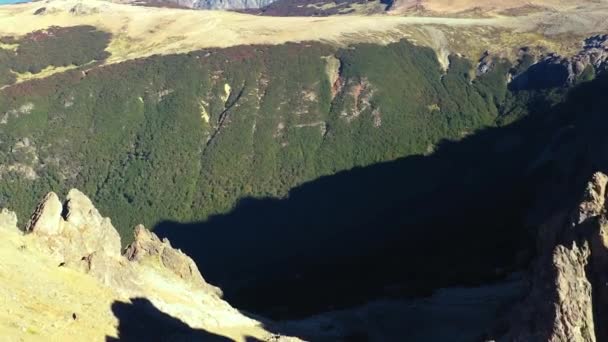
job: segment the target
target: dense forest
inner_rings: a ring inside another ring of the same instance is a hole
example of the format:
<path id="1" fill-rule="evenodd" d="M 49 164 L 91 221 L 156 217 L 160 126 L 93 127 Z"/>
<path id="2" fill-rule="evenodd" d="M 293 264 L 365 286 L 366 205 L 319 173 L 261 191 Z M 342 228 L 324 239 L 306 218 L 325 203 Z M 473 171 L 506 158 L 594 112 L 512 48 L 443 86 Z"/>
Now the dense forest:
<path id="1" fill-rule="evenodd" d="M 32 32 L 20 37 L 0 37 L 0 86 L 15 83 L 18 74 L 28 73 L 37 74 L 47 68 L 60 67 L 81 66 L 105 60 L 110 54 L 105 50 L 110 40 L 110 35 L 91 26 L 81 26 L 66 28 L 52 26 L 45 30 Z"/>
<path id="2" fill-rule="evenodd" d="M 75 186 L 90 194 L 103 212 L 111 216 L 127 241 L 130 237 L 128 231 L 143 218 L 149 227 L 163 220 L 196 221 L 230 211 L 243 197 L 283 197 L 294 186 L 338 171 L 417 154 L 430 154 L 441 139 L 459 139 L 481 128 L 495 125 L 503 106 L 526 108 L 507 90 L 505 78 L 509 63 L 499 61 L 491 72 L 476 78 L 472 76 L 473 65 L 466 59 L 452 57 L 449 70 L 444 74 L 432 50 L 401 41 L 387 46 L 357 45 L 347 49 L 337 49 L 319 44 L 288 44 L 277 46 L 247 46 L 177 55 L 152 57 L 83 72 L 78 70 L 13 86 L 3 90 L 0 97 L 0 158 L 1 164 L 0 205 L 16 209 L 22 218 L 41 194 L 50 190 L 64 192 Z M 74 57 L 74 63 L 103 56 Z M 33 62 L 21 69 L 39 68 L 40 63 Z M 31 51 L 27 44 L 16 51 Z"/>

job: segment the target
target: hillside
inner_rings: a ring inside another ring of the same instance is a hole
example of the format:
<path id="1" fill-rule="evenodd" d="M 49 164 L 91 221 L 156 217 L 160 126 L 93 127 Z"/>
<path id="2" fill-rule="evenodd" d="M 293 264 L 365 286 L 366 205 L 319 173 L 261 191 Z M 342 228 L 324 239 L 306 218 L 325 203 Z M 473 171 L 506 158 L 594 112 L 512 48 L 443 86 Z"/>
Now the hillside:
<path id="1" fill-rule="evenodd" d="M 206 341 L 242 341 L 254 337 L 258 340 L 269 340 L 271 336 L 258 321 L 245 316 L 220 299 L 219 291 L 204 281 L 190 259 L 141 227 L 136 230 L 138 238 L 121 257 L 120 243 L 113 245 L 111 235 L 117 235 L 108 218 L 102 218 L 86 196 L 75 189 L 68 194 L 66 207 L 63 212 L 56 194 L 49 194 L 41 202 L 28 226 L 30 230 L 25 235 L 16 228 L 17 218 L 14 213 L 4 210 L 0 215 L 0 278 L 2 285 L 0 292 L 2 303 L 0 333 L 3 339 L 30 341 L 43 339 L 101 341 L 145 339 L 168 339 L 193 338 Z M 184 273 L 184 267 L 190 267 L 190 273 Z"/>
<path id="2" fill-rule="evenodd" d="M 147 337 L 252 340 L 373 341 L 445 339 L 446 334 L 459 334 L 455 341 L 505 336 L 517 340 L 568 340 L 569 334 L 585 341 L 601 340 L 603 323 L 604 241 L 605 202 L 604 120 L 608 56 L 608 2 L 585 1 L 575 6 L 561 1 L 432 1 L 385 4 L 389 11 L 373 9 L 378 3 L 316 3 L 280 0 L 256 12 L 244 13 L 173 8 L 95 0 L 49 0 L 0 7 L 0 206 L 17 214 L 2 211 L 0 253 L 0 298 L 8 309 L 0 312 L 0 336 L 77 337 L 137 340 Z M 354 5 L 355 12 L 339 10 Z"/>
<path id="3" fill-rule="evenodd" d="M 585 0 L 576 2 L 561 0 L 505 0 L 501 1 L 493 0 L 398 0 L 393 3 L 392 9 L 397 11 L 402 10 L 408 10 L 429 11 L 435 13 L 454 13 L 463 15 L 468 13 L 469 15 L 498 14 L 520 14 L 528 12 L 557 11 L 567 11 L 579 8 L 587 8 L 596 4 L 601 4 L 606 5 L 606 1 L 601 1 Z"/>
<path id="4" fill-rule="evenodd" d="M 112 35 L 106 50 L 109 55 L 104 65 L 159 54 L 183 53 L 205 48 L 260 44 L 283 44 L 287 42 L 318 41 L 340 46 L 356 43 L 373 43 L 384 44 L 406 38 L 418 45 L 433 48 L 437 53 L 440 61 L 445 65 L 448 53 L 459 53 L 475 60 L 487 49 L 515 60 L 518 47 L 527 46 L 541 46 L 562 55 L 576 53 L 583 38 L 607 30 L 607 25 L 603 18 L 608 9 L 606 3 L 594 3 L 587 6 L 569 9 L 565 12 L 543 11 L 516 16 L 503 16 L 491 18 L 451 18 L 427 16 L 351 15 L 319 18 L 307 17 L 269 17 L 217 11 L 196 11 L 164 8 L 140 7 L 95 0 L 52 0 L 0 7 L 0 36 L 19 36 L 52 26 L 67 27 L 89 25 Z M 65 70 L 65 68 L 48 68 L 43 73 L 29 74 L 17 71 L 19 80 L 41 77 Z M 10 42 L 3 45 L 4 49 L 12 49 Z"/>

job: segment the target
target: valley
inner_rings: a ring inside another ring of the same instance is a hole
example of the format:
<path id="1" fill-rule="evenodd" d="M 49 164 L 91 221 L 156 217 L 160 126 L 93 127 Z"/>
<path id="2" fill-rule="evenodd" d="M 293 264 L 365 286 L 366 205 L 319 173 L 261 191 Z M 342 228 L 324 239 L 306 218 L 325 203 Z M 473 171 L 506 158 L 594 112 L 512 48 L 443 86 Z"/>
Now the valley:
<path id="1" fill-rule="evenodd" d="M 0 7 L 0 206 L 16 213 L 0 217 L 0 228 L 11 228 L 0 250 L 8 261 L 0 264 L 0 279 L 26 283 L 24 273 L 11 273 L 23 245 L 26 250 L 25 269 L 39 270 L 39 280 L 52 283 L 54 293 L 78 293 L 53 298 L 50 304 L 65 308 L 90 292 L 99 294 L 95 310 L 81 308 L 100 320 L 99 330 L 89 321 L 77 328 L 81 338 L 137 339 L 154 333 L 135 323 L 140 316 L 168 336 L 271 341 L 361 341 L 442 340 L 436 327 L 463 331 L 460 340 L 501 337 L 513 340 L 559 340 L 570 333 L 592 336 L 582 341 L 602 340 L 592 326 L 604 323 L 605 312 L 587 290 L 593 286 L 603 297 L 604 233 L 604 118 L 608 63 L 608 2 L 592 0 L 575 6 L 563 1 L 404 1 L 387 4 L 371 3 L 343 13 L 315 12 L 357 5 L 315 3 L 309 14 L 309 2 L 277 2 L 259 9 L 227 8 L 241 11 L 193 10 L 163 2 L 141 4 L 95 0 L 48 0 Z M 11 334 L 49 335 L 54 329 L 33 319 L 19 326 L 15 318 L 0 329 Z M 5 298 L 22 318 L 30 309 Z M 574 316 L 562 326 L 551 324 L 559 315 Z M 64 311 L 51 313 L 51 320 L 66 320 Z M 454 316 L 470 317 L 451 327 Z M 188 306 L 188 295 L 195 294 L 196 304 Z M 530 321 L 540 329 L 528 331 Z"/>

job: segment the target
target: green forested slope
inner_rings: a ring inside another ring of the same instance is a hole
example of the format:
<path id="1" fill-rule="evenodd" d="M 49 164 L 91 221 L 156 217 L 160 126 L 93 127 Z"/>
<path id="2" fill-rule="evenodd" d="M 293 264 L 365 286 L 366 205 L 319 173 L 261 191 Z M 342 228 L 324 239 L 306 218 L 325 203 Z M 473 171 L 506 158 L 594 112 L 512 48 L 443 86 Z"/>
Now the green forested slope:
<path id="1" fill-rule="evenodd" d="M 15 83 L 18 74 L 28 73 L 37 74 L 46 68 L 61 67 L 81 66 L 105 60 L 110 54 L 105 50 L 110 41 L 110 35 L 91 26 L 78 26 L 66 28 L 52 26 L 45 30 L 31 32 L 19 38 L 12 37 L 0 37 L 0 86 Z"/>
<path id="2" fill-rule="evenodd" d="M 0 205 L 16 210 L 22 220 L 42 194 L 51 190 L 63 192 L 74 186 L 91 195 L 103 214 L 111 216 L 124 237 L 137 222 L 153 227 L 160 220 L 195 221 L 229 211 L 244 197 L 282 197 L 297 184 L 339 171 L 414 154 L 429 154 L 440 140 L 460 138 L 480 128 L 494 125 L 505 99 L 517 104 L 506 88 L 507 63 L 500 63 L 488 74 L 472 79 L 472 65 L 465 59 L 453 57 L 447 75 L 441 70 L 433 51 L 404 41 L 385 46 L 361 45 L 340 49 L 314 43 L 273 46 L 247 46 L 170 56 L 161 56 L 93 69 L 86 72 L 79 70 L 6 88 L 0 94 Z M 339 81 L 331 85 L 327 55 L 340 59 Z"/>

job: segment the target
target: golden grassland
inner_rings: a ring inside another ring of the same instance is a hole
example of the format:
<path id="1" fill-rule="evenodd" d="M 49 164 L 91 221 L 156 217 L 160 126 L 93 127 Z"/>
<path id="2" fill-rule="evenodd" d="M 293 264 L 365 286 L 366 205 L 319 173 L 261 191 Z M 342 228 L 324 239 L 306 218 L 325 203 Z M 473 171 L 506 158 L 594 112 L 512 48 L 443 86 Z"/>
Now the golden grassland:
<path id="1" fill-rule="evenodd" d="M 542 46 L 548 50 L 563 54 L 576 52 L 582 38 L 594 33 L 608 30 L 608 23 L 605 19 L 608 9 L 605 3 L 598 3 L 592 6 L 575 8 L 567 12 L 536 12 L 521 16 L 495 16 L 484 18 L 453 18 L 426 16 L 378 15 L 348 15 L 325 17 L 280 17 L 258 16 L 232 12 L 142 7 L 96 0 L 48 0 L 40 2 L 4 6 L 0 6 L 0 36 L 18 36 L 53 26 L 67 27 L 81 25 L 91 25 L 112 34 L 112 40 L 107 49 L 111 54 L 106 64 L 159 54 L 183 53 L 213 47 L 226 47 L 248 44 L 280 44 L 289 42 L 317 41 L 341 46 L 362 42 L 385 44 L 406 38 L 417 44 L 434 48 L 440 60 L 445 65 L 448 53 L 457 53 L 475 58 L 487 50 L 509 57 L 515 56 L 517 48 L 524 46 Z M 47 76 L 64 70 L 55 68 L 35 75 L 20 75 L 19 81 Z M 43 7 L 47 9 L 43 15 L 34 15 L 35 11 Z"/>
<path id="2" fill-rule="evenodd" d="M 0 227 L 0 318 L 0 341 L 106 341 L 106 336 L 117 337 L 119 321 L 112 310 L 112 305 L 118 301 L 128 303 L 130 298 L 116 289 L 105 286 L 91 276 L 66 267 L 59 267 L 35 236 L 25 236 L 14 231 L 6 231 L 4 227 Z M 216 334 L 228 337 L 235 341 L 245 342 L 247 335 L 262 339 L 269 334 L 258 324 L 231 324 L 230 320 L 234 315 L 226 314 L 224 306 L 214 306 L 213 301 L 195 302 L 190 288 L 183 283 L 149 265 L 137 265 L 136 268 L 146 286 L 142 295 L 148 298 L 156 298 L 162 302 L 173 303 L 172 307 L 163 308 L 169 313 L 184 308 L 192 307 L 195 313 L 183 314 L 194 320 L 188 324 L 196 328 L 203 328 Z M 208 314 L 210 310 L 225 319 L 225 326 L 197 327 L 198 315 Z M 77 320 L 72 315 L 77 314 Z"/>

